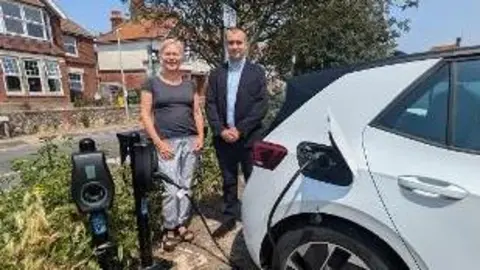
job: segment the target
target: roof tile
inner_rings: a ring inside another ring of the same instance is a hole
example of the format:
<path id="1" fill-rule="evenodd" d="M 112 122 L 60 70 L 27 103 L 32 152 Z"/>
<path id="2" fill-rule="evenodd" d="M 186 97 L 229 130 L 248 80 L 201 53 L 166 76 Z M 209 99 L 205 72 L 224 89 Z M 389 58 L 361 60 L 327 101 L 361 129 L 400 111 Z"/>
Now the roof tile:
<path id="1" fill-rule="evenodd" d="M 156 20 L 150 19 L 144 19 L 137 21 L 128 21 L 121 24 L 115 29 L 120 29 L 119 32 L 121 40 L 127 40 L 129 41 L 145 39 L 154 39 L 159 38 L 166 37 L 171 28 L 167 26 L 172 25 L 166 22 L 160 22 Z M 117 41 L 116 31 L 112 31 L 105 34 L 99 36 L 98 41 L 100 43 L 108 43 Z"/>
<path id="2" fill-rule="evenodd" d="M 19 0 L 17 1 L 25 4 L 28 4 L 40 7 L 44 7 L 46 5 L 40 0 Z"/>
<path id="3" fill-rule="evenodd" d="M 63 33 L 70 34 L 78 36 L 89 37 L 93 38 L 95 36 L 94 35 L 73 21 L 68 19 L 62 19 L 61 22 L 61 29 Z"/>

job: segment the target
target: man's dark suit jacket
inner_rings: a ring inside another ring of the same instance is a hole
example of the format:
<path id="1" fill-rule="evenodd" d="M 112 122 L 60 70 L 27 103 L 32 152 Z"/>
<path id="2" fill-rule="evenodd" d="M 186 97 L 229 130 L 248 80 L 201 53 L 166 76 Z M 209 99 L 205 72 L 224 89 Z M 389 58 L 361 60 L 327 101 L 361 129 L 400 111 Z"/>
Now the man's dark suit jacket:
<path id="1" fill-rule="evenodd" d="M 247 60 L 242 71 L 239 83 L 235 107 L 235 126 L 239 131 L 241 135 L 241 139 L 247 147 L 251 146 L 253 142 L 261 137 L 263 128 L 262 121 L 266 115 L 268 108 L 268 98 L 266 77 L 264 69 L 259 65 L 252 63 Z M 227 117 L 227 87 L 228 65 L 226 62 L 212 71 L 208 80 L 208 86 L 206 96 L 206 114 L 214 136 L 218 139 L 223 129 L 228 128 L 226 121 Z"/>

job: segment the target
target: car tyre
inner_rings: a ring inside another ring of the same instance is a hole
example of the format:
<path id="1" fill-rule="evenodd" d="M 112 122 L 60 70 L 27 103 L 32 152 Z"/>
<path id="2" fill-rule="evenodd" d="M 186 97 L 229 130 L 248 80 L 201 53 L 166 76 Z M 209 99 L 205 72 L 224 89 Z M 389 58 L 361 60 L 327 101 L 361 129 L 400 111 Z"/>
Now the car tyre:
<path id="1" fill-rule="evenodd" d="M 391 270 L 404 269 L 396 263 L 389 261 L 385 249 L 372 240 L 372 238 L 362 234 L 351 228 L 340 230 L 334 229 L 327 227 L 313 226 L 309 225 L 304 227 L 286 232 L 278 239 L 277 244 L 276 255 L 274 258 L 274 269 L 296 269 L 291 267 L 293 260 L 300 264 L 305 263 L 308 265 L 300 269 L 320 269 L 321 264 L 328 262 L 332 268 L 324 268 L 337 270 L 350 269 Z M 354 265 L 349 264 L 353 262 L 348 262 L 349 265 L 344 265 L 345 261 L 345 255 L 350 252 L 350 259 L 355 261 Z M 326 259 L 329 254 L 331 259 Z M 359 258 L 361 262 L 357 263 Z"/>

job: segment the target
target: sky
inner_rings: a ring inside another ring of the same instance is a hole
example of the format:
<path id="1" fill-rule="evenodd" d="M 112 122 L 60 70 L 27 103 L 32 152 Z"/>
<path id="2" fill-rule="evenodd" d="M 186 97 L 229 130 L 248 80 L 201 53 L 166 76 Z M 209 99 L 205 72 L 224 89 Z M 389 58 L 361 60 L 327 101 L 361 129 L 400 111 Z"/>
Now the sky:
<path id="1" fill-rule="evenodd" d="M 462 46 L 476 45 L 480 45 L 480 31 L 477 30 L 480 23 L 480 17 L 478 13 L 480 10 L 480 0 L 420 0 L 419 8 L 415 8 L 399 13 L 400 18 L 409 18 L 411 21 L 410 25 L 411 29 L 397 40 L 399 50 L 409 53 L 428 50 L 433 46 L 454 43 L 457 37 L 462 37 Z M 116 9 L 126 12 L 126 7 L 121 4 L 120 0 L 56 0 L 63 11 L 72 19 L 89 30 L 95 32 L 106 32 L 110 30 L 110 23 L 109 18 L 111 10 Z"/>

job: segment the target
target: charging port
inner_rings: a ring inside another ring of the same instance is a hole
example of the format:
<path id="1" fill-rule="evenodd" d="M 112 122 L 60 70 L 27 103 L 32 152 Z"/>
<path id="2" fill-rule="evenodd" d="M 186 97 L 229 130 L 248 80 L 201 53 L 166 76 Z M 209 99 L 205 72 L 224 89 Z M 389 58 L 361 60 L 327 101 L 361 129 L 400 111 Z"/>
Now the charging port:
<path id="1" fill-rule="evenodd" d="M 317 180 L 322 181 L 341 186 L 347 186 L 351 184 L 353 180 L 353 175 L 344 158 L 335 143 L 332 137 L 330 136 L 331 145 L 327 145 L 304 141 L 297 146 L 297 158 L 299 166 L 301 167 L 308 162 L 311 162 L 302 171 L 302 175 Z M 319 157 L 312 162 L 312 158 L 315 154 Z"/>

